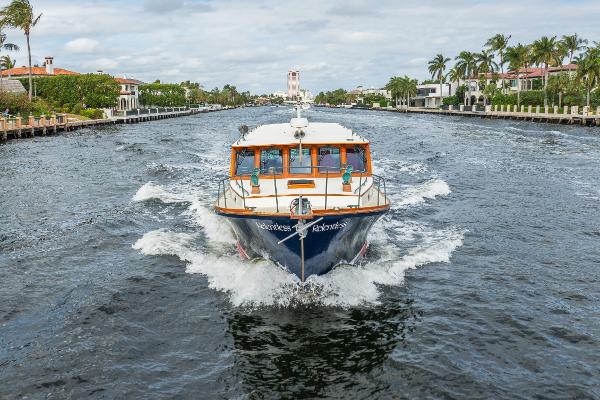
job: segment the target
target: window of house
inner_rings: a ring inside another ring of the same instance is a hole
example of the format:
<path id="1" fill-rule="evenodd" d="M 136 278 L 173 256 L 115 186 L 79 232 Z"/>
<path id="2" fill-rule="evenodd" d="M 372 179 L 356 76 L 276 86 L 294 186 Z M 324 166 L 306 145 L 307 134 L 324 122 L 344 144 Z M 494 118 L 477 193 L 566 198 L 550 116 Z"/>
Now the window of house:
<path id="1" fill-rule="evenodd" d="M 240 150 L 236 152 L 236 175 L 249 175 L 253 173 L 255 162 L 255 154 L 254 150 Z"/>
<path id="2" fill-rule="evenodd" d="M 340 149 L 336 147 L 332 147 L 328 146 L 319 148 L 318 157 L 318 169 L 320 173 L 330 172 L 340 172 L 341 163 L 340 156 Z"/>
<path id="3" fill-rule="evenodd" d="M 355 147 L 346 149 L 346 159 L 347 165 L 352 166 L 352 170 L 356 172 L 366 172 L 366 156 L 364 147 L 355 146 Z"/>
<path id="4" fill-rule="evenodd" d="M 260 170 L 261 174 L 272 174 L 273 172 L 276 174 L 283 174 L 283 166 L 282 149 L 266 149 L 261 151 L 260 162 Z"/>
<path id="5" fill-rule="evenodd" d="M 310 152 L 310 148 L 302 148 L 302 157 L 300 157 L 300 153 L 299 148 L 291 148 L 289 154 L 289 174 L 310 174 L 312 171 L 312 161 Z"/>

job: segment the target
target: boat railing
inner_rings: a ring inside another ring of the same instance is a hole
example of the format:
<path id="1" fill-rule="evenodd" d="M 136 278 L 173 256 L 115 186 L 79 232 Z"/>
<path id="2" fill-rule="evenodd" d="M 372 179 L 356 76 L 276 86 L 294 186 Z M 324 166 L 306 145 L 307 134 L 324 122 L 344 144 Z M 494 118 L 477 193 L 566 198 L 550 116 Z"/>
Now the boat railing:
<path id="1" fill-rule="evenodd" d="M 364 171 L 356 171 L 351 174 L 353 179 L 359 178 L 358 187 L 352 192 L 356 197 L 356 203 L 348 206 L 354 208 L 360 208 L 364 203 L 362 200 L 365 195 L 371 194 L 374 189 L 376 193 L 376 206 L 388 204 L 386 185 L 386 180 L 382 176 Z M 235 187 L 234 193 L 242 199 L 244 209 L 252 210 L 256 207 L 246 207 L 246 198 L 251 196 L 250 192 L 244 188 L 242 177 L 237 175 L 223 177 L 218 182 L 217 206 L 227 208 L 227 193 Z M 329 192 L 329 182 L 330 174 L 334 174 L 338 177 L 345 172 L 346 168 L 319 166 L 302 166 L 300 167 L 288 167 L 292 170 L 296 169 L 300 175 L 316 169 L 321 174 L 325 174 L 324 203 L 323 208 L 318 207 L 314 209 L 328 210 L 328 197 L 333 197 Z M 273 181 L 275 209 L 279 212 L 280 208 L 278 190 L 277 179 L 282 177 L 283 168 L 269 168 L 266 172 L 262 171 L 260 173 L 264 180 L 266 178 Z M 308 178 L 298 177 L 298 179 L 310 179 Z M 287 179 L 294 179 L 293 176 Z M 367 185 L 371 182 L 371 186 Z"/>

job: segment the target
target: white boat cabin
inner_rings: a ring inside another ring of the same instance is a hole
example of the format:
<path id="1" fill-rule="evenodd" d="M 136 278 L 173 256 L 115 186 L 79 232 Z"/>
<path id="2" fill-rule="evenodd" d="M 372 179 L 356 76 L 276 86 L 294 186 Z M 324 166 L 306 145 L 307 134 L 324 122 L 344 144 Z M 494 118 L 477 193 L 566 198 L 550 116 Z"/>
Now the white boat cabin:
<path id="1" fill-rule="evenodd" d="M 309 123 L 305 118 L 293 118 L 290 123 L 272 124 L 260 126 L 241 136 L 231 147 L 230 177 L 223 182 L 223 191 L 219 190 L 219 197 L 216 206 L 221 212 L 263 214 L 289 214 L 291 202 L 300 196 L 309 201 L 315 214 L 326 214 L 366 212 L 389 206 L 385 194 L 383 178 L 373 175 L 369 143 L 367 139 L 336 123 Z"/>

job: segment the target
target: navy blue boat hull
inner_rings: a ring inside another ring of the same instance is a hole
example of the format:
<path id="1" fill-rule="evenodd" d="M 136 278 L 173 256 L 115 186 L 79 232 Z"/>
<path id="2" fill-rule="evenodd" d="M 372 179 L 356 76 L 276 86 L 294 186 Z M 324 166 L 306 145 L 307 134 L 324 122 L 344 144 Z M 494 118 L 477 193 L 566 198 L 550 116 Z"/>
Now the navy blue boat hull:
<path id="1" fill-rule="evenodd" d="M 308 233 L 304 241 L 305 263 L 305 278 L 311 275 L 321 275 L 329 272 L 332 268 L 341 263 L 352 263 L 362 255 L 366 249 L 368 232 L 372 226 L 385 211 L 369 213 L 324 216 L 323 220 L 308 228 Z M 294 227 L 298 221 L 285 217 L 262 217 L 242 215 L 222 214 L 229 220 L 238 240 L 238 249 L 242 255 L 251 258 L 259 256 L 275 261 L 288 270 L 301 278 L 301 249 L 299 237 L 294 237 L 281 244 L 277 243 L 296 231 Z M 308 224 L 318 217 L 306 221 Z"/>

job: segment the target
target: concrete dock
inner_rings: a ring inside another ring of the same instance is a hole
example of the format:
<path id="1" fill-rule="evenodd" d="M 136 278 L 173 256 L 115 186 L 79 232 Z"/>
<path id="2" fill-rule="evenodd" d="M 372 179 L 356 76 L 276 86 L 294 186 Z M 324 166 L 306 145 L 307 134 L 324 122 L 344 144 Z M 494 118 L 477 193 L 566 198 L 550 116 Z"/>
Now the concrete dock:
<path id="1" fill-rule="evenodd" d="M 49 116 L 45 116 L 35 117 L 31 114 L 26 120 L 21 117 L 9 118 L 0 118 L 0 141 L 30 137 L 52 135 L 62 132 L 69 131 L 85 127 L 98 126 L 116 124 L 129 124 L 155 120 L 179 117 L 193 115 L 204 111 L 195 108 L 179 107 L 158 107 L 160 108 L 140 109 L 125 111 L 117 113 L 109 118 L 93 120 L 78 120 L 71 118 L 64 114 L 57 114 Z M 222 110 L 229 109 L 224 107 Z"/>
<path id="2" fill-rule="evenodd" d="M 389 107 L 379 109 L 386 111 L 429 114 L 434 114 L 464 116 L 497 119 L 509 119 L 548 123 L 590 126 L 600 127 L 600 107 L 593 111 L 587 107 L 581 108 L 577 106 L 570 107 L 566 106 L 560 110 L 558 107 L 522 106 L 519 109 L 517 106 L 503 105 L 487 106 L 483 107 L 479 106 L 464 106 L 449 106 L 443 109 L 433 109 L 409 107 L 393 108 Z"/>

